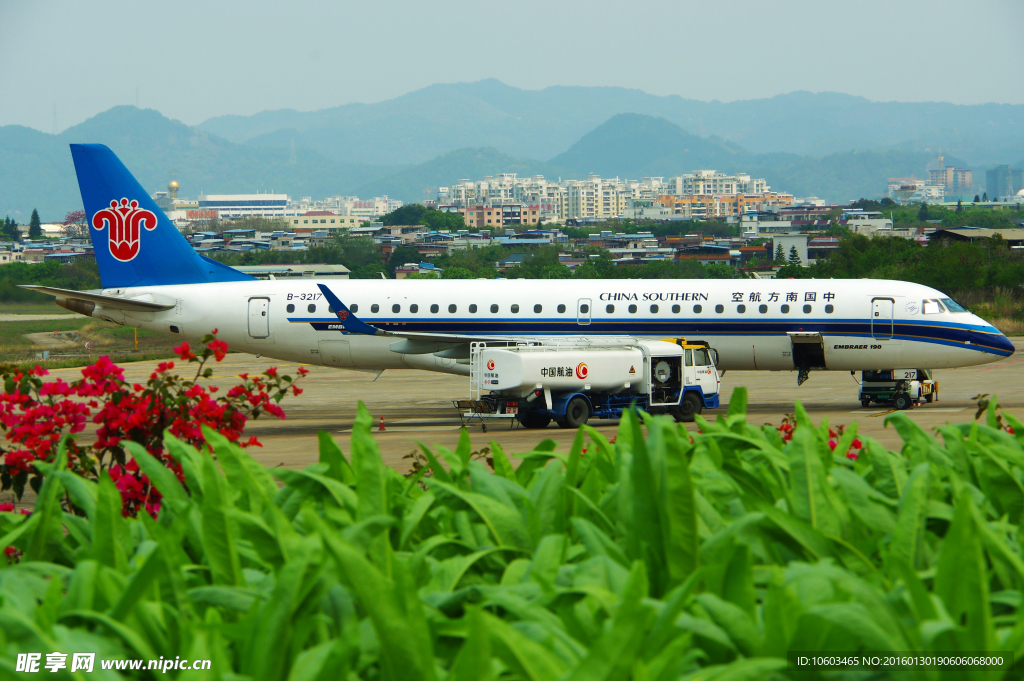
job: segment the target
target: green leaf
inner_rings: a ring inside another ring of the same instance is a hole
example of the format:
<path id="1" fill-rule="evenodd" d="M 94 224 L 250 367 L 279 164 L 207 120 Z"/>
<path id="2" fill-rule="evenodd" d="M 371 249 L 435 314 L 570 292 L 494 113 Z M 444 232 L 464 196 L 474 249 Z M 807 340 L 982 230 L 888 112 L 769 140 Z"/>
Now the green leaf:
<path id="1" fill-rule="evenodd" d="M 231 489 L 246 501 L 240 507 L 258 514 L 271 503 L 278 489 L 272 476 L 239 446 L 205 424 L 202 428 L 205 441 L 212 449 L 223 470 Z"/>
<path id="2" fill-rule="evenodd" d="M 143 446 L 135 442 L 126 441 L 123 444 L 142 471 L 162 496 L 162 505 L 176 512 L 192 503 L 189 497 L 181 483 L 170 469 L 147 452 Z M 171 444 L 175 442 L 182 444 L 167 432 L 164 439 L 165 444 L 171 452 Z"/>
<path id="3" fill-rule="evenodd" d="M 62 509 L 60 504 L 63 487 L 58 476 L 45 475 L 35 505 L 33 516 L 40 516 L 31 529 L 25 554 L 25 559 L 30 561 L 49 562 L 63 549 Z M 64 470 L 67 466 L 66 439 L 60 445 L 51 469 Z M 37 463 L 37 468 L 43 469 L 43 466 Z"/>
<path id="4" fill-rule="evenodd" d="M 328 464 L 328 475 L 338 481 L 347 485 L 354 485 L 356 481 L 355 474 L 334 438 L 327 431 L 318 430 L 317 434 L 319 445 L 319 462 Z"/>
<path id="5" fill-rule="evenodd" d="M 492 663 L 491 633 L 479 607 L 466 607 L 466 619 L 468 626 L 468 633 L 465 640 L 454 661 L 448 677 L 449 681 L 490 681 L 495 678 L 494 669 Z"/>
<path id="6" fill-rule="evenodd" d="M 664 510 L 663 541 L 671 586 L 677 586 L 687 579 L 697 568 L 699 563 L 699 544 L 695 490 L 690 473 L 687 452 L 692 448 L 680 438 L 678 430 L 674 428 L 665 428 L 664 444 L 665 448 L 664 463 L 665 468 L 662 478 L 661 506 Z M 733 399 L 737 396 L 734 390 Z"/>
<path id="7" fill-rule="evenodd" d="M 405 569 L 397 560 L 394 565 L 395 581 L 391 581 L 375 566 L 352 547 L 334 535 L 313 514 L 308 519 L 317 529 L 326 548 L 342 570 L 347 585 L 355 594 L 371 619 L 381 647 L 380 664 L 383 677 L 388 680 L 409 679 L 421 679 L 428 681 L 435 678 L 432 639 L 415 587 L 405 574 Z"/>
<path id="8" fill-rule="evenodd" d="M 209 566 L 213 583 L 219 585 L 238 586 L 243 584 L 234 528 L 226 511 L 228 501 L 223 479 L 217 470 L 212 458 L 205 457 L 202 467 L 202 479 L 205 492 L 200 509 L 202 529 L 202 543 L 204 556 Z"/>
<path id="9" fill-rule="evenodd" d="M 511 464 L 502 447 L 496 442 L 492 440 L 490 443 L 491 452 L 494 464 L 493 464 L 495 474 L 510 481 L 516 481 L 515 471 Z"/>
<path id="10" fill-rule="evenodd" d="M 655 615 L 651 607 L 642 602 L 648 592 L 648 582 L 643 563 L 638 561 L 633 565 L 630 576 L 610 624 L 606 626 L 602 635 L 579 665 L 566 677 L 566 681 L 607 681 L 630 678 L 632 670 L 642 648 L 648 628 Z"/>
<path id="11" fill-rule="evenodd" d="M 100 475 L 97 487 L 98 492 L 91 523 L 93 552 L 96 559 L 101 563 L 121 572 L 125 570 L 127 560 L 126 549 L 131 545 L 128 525 L 122 516 L 122 502 L 121 495 L 107 472 L 103 471 Z"/>
<path id="12" fill-rule="evenodd" d="M 789 464 L 792 483 L 792 513 L 825 534 L 836 537 L 842 536 L 842 531 L 837 514 L 830 500 L 831 492 L 822 462 L 822 457 L 818 450 L 819 443 L 811 429 L 798 427 L 789 448 L 790 458 Z"/>
<path id="13" fill-rule="evenodd" d="M 445 483 L 435 479 L 431 479 L 426 481 L 429 487 L 442 490 L 460 499 L 472 508 L 485 524 L 498 545 L 529 549 L 531 545 L 530 536 L 520 515 L 502 503 L 484 495 L 461 490 L 450 484 Z"/>
<path id="14" fill-rule="evenodd" d="M 905 487 L 899 506 L 896 525 L 889 547 L 889 553 L 894 557 L 917 569 L 924 568 L 923 548 L 926 514 L 928 503 L 928 489 L 930 478 L 930 468 L 926 462 L 915 467 Z"/>
<path id="15" fill-rule="evenodd" d="M 547 681 L 560 678 L 567 670 L 567 665 L 548 648 L 525 636 L 517 630 L 494 616 L 483 613 L 495 653 L 513 673 L 519 679 L 526 681 Z"/>
<path id="16" fill-rule="evenodd" d="M 964 489 L 959 495 L 955 507 L 954 518 L 941 545 L 935 568 L 934 591 L 943 602 L 950 618 L 960 628 L 961 650 L 990 651 L 996 649 L 989 601 L 988 574 L 982 549 L 980 533 L 975 521 L 974 504 L 968 491 Z"/>

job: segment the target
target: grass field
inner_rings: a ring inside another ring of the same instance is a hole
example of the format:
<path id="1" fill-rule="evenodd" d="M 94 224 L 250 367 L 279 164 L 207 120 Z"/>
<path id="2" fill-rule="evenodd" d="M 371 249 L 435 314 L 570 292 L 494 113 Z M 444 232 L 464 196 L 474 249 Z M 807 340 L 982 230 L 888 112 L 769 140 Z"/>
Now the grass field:
<path id="1" fill-rule="evenodd" d="M 135 328 L 124 327 L 85 317 L 69 319 L 34 321 L 14 321 L 0 323 L 0 363 L 32 366 L 38 364 L 48 368 L 58 368 L 80 366 L 90 363 L 91 359 L 85 348 L 85 342 L 93 342 L 92 357 L 108 355 L 117 362 L 124 362 L 173 357 L 172 349 L 177 343 L 175 339 L 150 331 L 138 330 L 138 350 L 135 349 Z M 54 331 L 60 332 L 63 338 L 68 338 L 73 342 L 53 347 L 44 347 L 27 338 L 28 334 L 49 333 Z M 50 352 L 50 359 L 40 361 L 35 355 L 45 350 Z M 37 314 L 33 310 L 23 314 Z"/>

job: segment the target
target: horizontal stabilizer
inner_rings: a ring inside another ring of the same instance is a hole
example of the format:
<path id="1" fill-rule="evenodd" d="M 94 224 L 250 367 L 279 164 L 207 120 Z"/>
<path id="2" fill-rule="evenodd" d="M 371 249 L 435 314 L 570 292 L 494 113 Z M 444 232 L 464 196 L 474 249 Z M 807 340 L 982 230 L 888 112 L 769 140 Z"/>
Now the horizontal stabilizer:
<path id="1" fill-rule="evenodd" d="M 60 305 L 62 299 L 66 301 L 80 301 L 108 309 L 113 309 L 131 312 L 149 312 L 169 310 L 175 307 L 176 303 L 163 303 L 104 295 L 96 293 L 85 292 L 35 285 L 22 285 L 18 287 L 56 296 Z M 93 308 L 81 305 L 75 306 L 61 305 L 61 306 L 83 314 L 90 314 Z M 85 308 L 90 311 L 85 312 L 80 308 Z"/>

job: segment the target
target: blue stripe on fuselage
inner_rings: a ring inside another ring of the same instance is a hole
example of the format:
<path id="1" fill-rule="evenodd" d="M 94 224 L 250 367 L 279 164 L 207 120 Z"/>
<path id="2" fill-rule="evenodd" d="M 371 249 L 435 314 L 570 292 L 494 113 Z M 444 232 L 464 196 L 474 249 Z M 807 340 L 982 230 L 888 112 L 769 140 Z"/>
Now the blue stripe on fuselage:
<path id="1" fill-rule="evenodd" d="M 362 319 L 367 323 L 387 331 L 473 335 L 541 336 L 570 335 L 584 335 L 691 336 L 696 334 L 770 336 L 799 331 L 835 336 L 874 338 L 870 321 L 858 319 L 808 319 L 798 321 L 792 318 L 738 320 L 734 319 L 671 319 L 665 320 L 639 319 L 592 319 L 590 324 L 578 324 L 576 319 L 470 318 L 428 319 L 406 318 Z M 943 322 L 911 322 L 896 320 L 893 325 L 893 339 L 947 345 L 1005 356 L 1013 354 L 1013 346 L 1003 335 L 991 327 Z M 308 323 L 318 331 L 340 331 L 344 329 L 335 317 L 290 317 L 289 323 Z"/>

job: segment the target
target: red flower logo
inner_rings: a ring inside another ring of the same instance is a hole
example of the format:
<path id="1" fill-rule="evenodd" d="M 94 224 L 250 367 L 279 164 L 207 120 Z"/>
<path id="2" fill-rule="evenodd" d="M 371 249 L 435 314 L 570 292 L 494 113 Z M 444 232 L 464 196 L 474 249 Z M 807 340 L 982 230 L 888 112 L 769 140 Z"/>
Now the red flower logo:
<path id="1" fill-rule="evenodd" d="M 108 246 L 111 254 L 117 261 L 128 262 L 134 259 L 140 252 L 140 235 L 142 226 L 151 231 L 157 227 L 157 217 L 153 212 L 140 208 L 138 201 L 122 198 L 119 203 L 115 200 L 110 201 L 110 207 L 97 211 L 92 217 L 92 227 L 100 232 L 109 224 Z"/>

